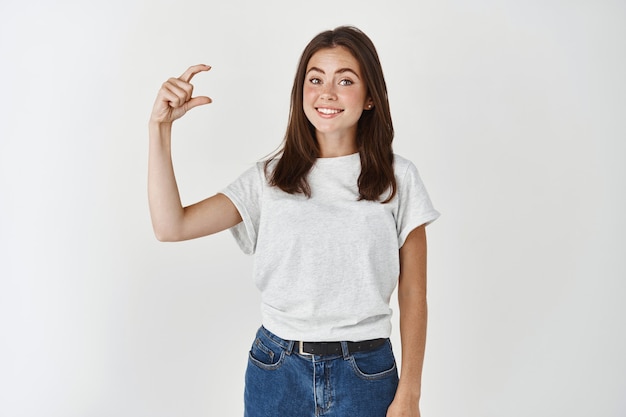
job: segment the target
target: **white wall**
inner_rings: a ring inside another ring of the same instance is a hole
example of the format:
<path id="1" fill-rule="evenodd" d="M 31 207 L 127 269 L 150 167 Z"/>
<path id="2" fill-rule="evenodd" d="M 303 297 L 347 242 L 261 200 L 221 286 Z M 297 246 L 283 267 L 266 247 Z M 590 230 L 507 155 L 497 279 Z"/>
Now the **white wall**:
<path id="1" fill-rule="evenodd" d="M 201 2 L 128 1 L 88 2 L 4 0 L 0 5 L 0 402 L 0 415 L 10 417 L 241 415 L 243 380 L 248 345 L 259 322 L 258 295 L 250 279 L 251 259 L 241 254 L 229 234 L 177 244 L 158 243 L 152 235 L 146 200 L 147 120 L 159 84 L 194 63 L 210 63 L 215 69 L 196 78 L 196 92 L 213 96 L 214 104 L 194 111 L 176 124 L 174 157 L 183 200 L 188 204 L 218 191 L 252 163 L 278 146 L 285 127 L 292 78 L 301 49 L 319 31 L 348 23 L 362 27 L 377 44 L 387 78 L 396 129 L 395 150 L 416 162 L 442 217 L 429 228 L 430 322 L 422 405 L 422 416 L 513 417 L 520 416 L 626 416 L 625 257 L 626 170 L 620 162 L 626 154 L 626 6 L 621 1 L 452 1 L 388 2 L 356 0 L 299 4 L 288 0 Z"/>

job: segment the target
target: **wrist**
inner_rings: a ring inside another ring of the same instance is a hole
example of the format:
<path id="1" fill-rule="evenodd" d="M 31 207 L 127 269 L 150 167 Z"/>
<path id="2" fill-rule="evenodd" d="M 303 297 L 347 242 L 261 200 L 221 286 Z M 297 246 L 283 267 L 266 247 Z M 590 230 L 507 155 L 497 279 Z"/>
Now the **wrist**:
<path id="1" fill-rule="evenodd" d="M 149 130 L 152 132 L 164 132 L 171 131 L 172 126 L 172 122 L 166 122 L 158 121 L 151 119 L 150 119 L 148 123 Z"/>
<path id="2" fill-rule="evenodd" d="M 420 387 L 410 386 L 406 384 L 402 384 L 401 380 L 397 388 L 395 397 L 400 399 L 403 401 L 408 402 L 415 405 L 419 404 L 421 396 L 421 391 Z"/>
<path id="3" fill-rule="evenodd" d="M 150 120 L 148 125 L 149 131 L 149 138 L 152 143 L 158 143 L 167 144 L 171 141 L 171 137 L 172 123 L 158 122 Z"/>

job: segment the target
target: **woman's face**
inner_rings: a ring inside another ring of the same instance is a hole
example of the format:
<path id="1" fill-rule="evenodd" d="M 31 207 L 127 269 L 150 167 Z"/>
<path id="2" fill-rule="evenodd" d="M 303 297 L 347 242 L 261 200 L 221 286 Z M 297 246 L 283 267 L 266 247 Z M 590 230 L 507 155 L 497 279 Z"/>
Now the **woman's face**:
<path id="1" fill-rule="evenodd" d="M 331 140 L 344 139 L 355 141 L 358 121 L 364 109 L 373 104 L 367 93 L 367 87 L 362 75 L 359 63 L 346 48 L 339 46 L 319 50 L 309 60 L 306 71 L 303 90 L 303 111 L 316 130 L 317 140 L 327 139 Z"/>

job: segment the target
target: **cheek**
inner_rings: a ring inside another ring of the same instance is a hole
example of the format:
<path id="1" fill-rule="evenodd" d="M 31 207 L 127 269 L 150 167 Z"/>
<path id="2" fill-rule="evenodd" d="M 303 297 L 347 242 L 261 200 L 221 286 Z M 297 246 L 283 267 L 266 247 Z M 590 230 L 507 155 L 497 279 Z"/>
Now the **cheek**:
<path id="1" fill-rule="evenodd" d="M 367 100 L 367 96 L 366 96 L 365 92 L 360 92 L 355 98 L 355 102 L 359 104 L 362 108 L 364 106 Z"/>
<path id="2" fill-rule="evenodd" d="M 312 122 L 311 119 L 316 110 L 313 108 L 314 102 L 315 104 L 316 99 L 312 93 L 311 95 L 310 89 L 307 93 L 306 88 L 303 92 L 303 111 L 306 117 L 309 121 L 310 122 Z"/>
<path id="3" fill-rule="evenodd" d="M 312 101 L 316 99 L 315 94 L 315 90 L 305 85 L 303 89 L 303 100 L 306 104 L 307 101 Z"/>

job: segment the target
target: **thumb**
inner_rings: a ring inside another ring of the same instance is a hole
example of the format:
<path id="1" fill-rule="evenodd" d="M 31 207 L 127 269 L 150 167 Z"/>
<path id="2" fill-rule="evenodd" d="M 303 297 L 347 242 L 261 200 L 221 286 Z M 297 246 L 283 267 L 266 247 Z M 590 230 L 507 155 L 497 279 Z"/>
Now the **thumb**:
<path id="1" fill-rule="evenodd" d="M 192 98 L 187 102 L 187 110 L 190 110 L 198 106 L 204 105 L 208 104 L 212 102 L 212 99 L 208 97 L 204 96 L 200 96 Z"/>

